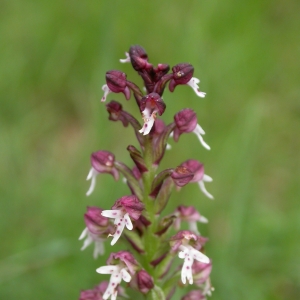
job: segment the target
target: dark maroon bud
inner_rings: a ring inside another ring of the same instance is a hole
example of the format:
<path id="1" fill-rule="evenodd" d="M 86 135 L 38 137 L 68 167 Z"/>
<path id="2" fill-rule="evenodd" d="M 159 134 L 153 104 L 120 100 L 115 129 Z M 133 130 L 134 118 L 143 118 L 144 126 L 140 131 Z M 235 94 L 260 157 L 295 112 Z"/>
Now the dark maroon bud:
<path id="1" fill-rule="evenodd" d="M 140 46 L 139 45 L 135 45 L 130 47 L 129 52 L 130 59 L 133 67 L 136 71 L 140 71 L 149 67 L 147 66 L 151 64 L 148 63 L 148 58 L 147 54 L 144 49 Z"/>
<path id="2" fill-rule="evenodd" d="M 156 83 L 161 77 L 162 77 L 166 74 L 167 74 L 170 69 L 170 66 L 167 64 L 157 64 L 159 65 L 155 68 L 153 70 L 155 74 L 155 78 L 154 79 Z"/>
<path id="3" fill-rule="evenodd" d="M 173 73 L 173 77 L 169 84 L 169 89 L 172 93 L 173 92 L 176 86 L 179 85 L 187 84 L 191 79 L 193 75 L 194 71 L 194 70 L 193 66 L 187 63 L 180 63 L 182 64 L 178 64 L 172 68 Z"/>
<path id="4" fill-rule="evenodd" d="M 178 166 L 172 173 L 171 176 L 176 186 L 182 187 L 184 186 L 192 180 L 194 176 L 194 173 L 189 170 L 188 168 L 182 166 Z"/>
<path id="5" fill-rule="evenodd" d="M 123 112 L 122 107 L 122 105 L 116 101 L 113 100 L 107 104 L 106 105 L 107 110 L 109 114 L 109 120 L 115 121 L 119 121 L 118 120 L 122 122 L 124 127 L 127 127 L 129 122 L 128 121 L 122 112 Z"/>
<path id="6" fill-rule="evenodd" d="M 126 74 L 120 71 L 116 70 L 111 70 L 106 73 L 106 79 L 107 85 L 110 90 L 115 93 L 119 93 L 122 92 L 125 96 L 125 97 L 128 101 L 130 98 L 130 90 L 127 86 Z"/>

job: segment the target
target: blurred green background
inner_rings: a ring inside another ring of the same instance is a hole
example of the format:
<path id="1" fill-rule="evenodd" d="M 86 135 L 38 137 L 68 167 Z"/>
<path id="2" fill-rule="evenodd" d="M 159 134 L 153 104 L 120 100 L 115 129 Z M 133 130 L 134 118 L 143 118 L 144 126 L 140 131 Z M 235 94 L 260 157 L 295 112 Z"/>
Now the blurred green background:
<path id="1" fill-rule="evenodd" d="M 0 5 L 0 99 L 1 103 L 0 136 L 1 190 L 0 213 L 0 299 L 78 299 L 80 289 L 89 289 L 108 277 L 97 274 L 94 270 L 106 261 L 108 249 L 104 257 L 94 261 L 92 257 L 92 246 L 81 253 L 78 238 L 84 227 L 83 216 L 87 205 L 96 205 L 107 208 L 128 191 L 122 182 L 115 182 L 111 176 L 98 176 L 96 191 L 89 197 L 84 196 L 90 184 L 84 180 L 90 167 L 89 157 L 91 152 L 101 149 L 113 151 L 118 159 L 132 166 L 126 147 L 130 144 L 137 145 L 131 128 L 123 128 L 121 123 L 108 122 L 107 113 L 100 101 L 105 72 L 110 69 L 120 69 L 127 73 L 129 80 L 141 82 L 129 65 L 121 65 L 118 61 L 132 44 L 140 44 L 146 49 L 152 63 L 168 63 L 172 66 L 180 62 L 191 62 L 195 68 L 195 76 L 201 79 L 200 89 L 208 94 L 205 99 L 198 98 L 187 86 L 177 87 L 175 93 L 165 92 L 164 99 L 168 107 L 162 118 L 167 123 L 171 122 L 175 113 L 185 107 L 192 107 L 197 113 L 199 122 L 206 131 L 205 141 L 213 148 L 208 152 L 201 146 L 194 135 L 183 135 L 178 143 L 171 142 L 173 148 L 166 155 L 163 167 L 174 167 L 190 157 L 205 162 L 206 173 L 215 179 L 205 186 L 216 198 L 211 202 L 199 192 L 197 185 L 189 185 L 178 193 L 174 192 L 166 212 L 171 211 L 178 203 L 194 204 L 210 222 L 200 227 L 201 232 L 210 238 L 207 251 L 214 264 L 212 278 L 215 289 L 212 299 L 249 300 L 272 299 L 300 299 L 300 245 L 299 140 L 300 118 L 299 85 L 300 73 L 299 56 L 300 2 L 295 0 L 251 1 L 168 1 L 83 1 L 3 0 Z M 126 102 L 123 95 L 110 95 L 108 100 L 115 99 L 123 103 L 124 108 L 140 118 L 134 100 Z M 179 299 L 183 292 L 179 290 L 173 299 Z M 117 251 L 121 246 L 115 245 L 112 251 Z"/>

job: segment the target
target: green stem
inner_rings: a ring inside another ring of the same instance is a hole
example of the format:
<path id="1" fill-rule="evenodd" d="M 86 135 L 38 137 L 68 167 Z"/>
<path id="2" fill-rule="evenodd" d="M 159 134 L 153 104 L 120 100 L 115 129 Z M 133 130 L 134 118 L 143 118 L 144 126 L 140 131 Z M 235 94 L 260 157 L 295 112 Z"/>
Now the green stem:
<path id="1" fill-rule="evenodd" d="M 150 264 L 154 257 L 158 249 L 160 243 L 158 238 L 155 234 L 157 227 L 157 217 L 155 214 L 154 200 L 149 197 L 151 190 L 152 183 L 156 172 L 156 168 L 153 164 L 152 142 L 151 137 L 147 136 L 145 140 L 144 149 L 144 160 L 147 167 L 148 171 L 143 174 L 144 194 L 143 200 L 147 212 L 147 216 L 151 224 L 147 228 L 144 235 L 145 251 L 144 267 L 154 279 L 156 285 L 157 278 L 155 270 Z"/>

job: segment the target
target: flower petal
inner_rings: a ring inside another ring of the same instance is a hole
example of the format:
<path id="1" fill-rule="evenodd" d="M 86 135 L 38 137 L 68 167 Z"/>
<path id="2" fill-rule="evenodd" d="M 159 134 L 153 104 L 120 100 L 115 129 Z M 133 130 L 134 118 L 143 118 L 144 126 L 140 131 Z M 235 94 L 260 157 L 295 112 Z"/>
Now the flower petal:
<path id="1" fill-rule="evenodd" d="M 198 182 L 199 186 L 201 190 L 208 198 L 213 199 L 215 198 L 206 190 L 203 180 L 202 182 L 202 180 Z"/>
<path id="2" fill-rule="evenodd" d="M 133 226 L 130 218 L 128 213 L 127 212 L 124 216 L 126 228 L 129 230 L 132 230 L 133 228 Z"/>
<path id="3" fill-rule="evenodd" d="M 131 276 L 127 271 L 125 268 L 123 268 L 120 273 L 121 273 L 122 279 L 126 282 L 130 282 L 131 280 Z"/>
<path id="4" fill-rule="evenodd" d="M 119 218 L 123 216 L 123 212 L 120 210 L 103 210 L 101 213 L 102 216 L 110 218 Z"/>
<path id="5" fill-rule="evenodd" d="M 119 268 L 117 265 L 112 265 L 108 266 L 102 266 L 96 269 L 96 272 L 102 274 L 111 274 Z"/>

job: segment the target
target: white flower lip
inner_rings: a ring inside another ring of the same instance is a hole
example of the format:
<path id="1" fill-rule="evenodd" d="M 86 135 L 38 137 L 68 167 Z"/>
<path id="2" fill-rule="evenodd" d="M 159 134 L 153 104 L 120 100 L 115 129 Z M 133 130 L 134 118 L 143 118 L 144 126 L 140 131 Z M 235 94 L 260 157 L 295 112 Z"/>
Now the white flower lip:
<path id="1" fill-rule="evenodd" d="M 108 84 L 106 84 L 102 86 L 102 90 L 104 91 L 104 94 L 102 98 L 101 97 L 101 102 L 105 102 L 108 94 L 111 93 L 112 93 L 112 92 L 107 85 Z"/>
<path id="2" fill-rule="evenodd" d="M 81 246 L 81 251 L 85 250 L 88 246 L 94 242 L 95 242 L 95 246 L 93 254 L 94 259 L 95 259 L 99 256 L 97 255 L 103 255 L 104 253 L 104 246 L 103 244 L 104 240 L 89 232 L 88 228 L 86 227 L 81 234 L 79 238 L 80 241 L 86 237 L 86 240 L 85 238 L 82 248 Z"/>
<path id="3" fill-rule="evenodd" d="M 91 180 L 91 184 L 89 189 L 86 193 L 86 197 L 87 196 L 91 195 L 94 190 L 96 183 L 96 178 L 99 173 L 92 167 L 89 172 L 86 180 Z"/>
<path id="4" fill-rule="evenodd" d="M 125 225 L 128 230 L 132 230 L 133 228 L 133 226 L 130 218 L 128 213 L 126 213 L 121 210 L 105 210 L 101 212 L 101 215 L 106 217 L 115 219 L 114 222 L 115 226 L 116 224 L 116 229 L 114 234 L 110 234 L 109 236 L 113 236 L 113 238 L 111 242 L 111 245 L 113 245 L 117 242 L 121 235 L 125 227 Z"/>
<path id="5" fill-rule="evenodd" d="M 150 109 L 146 108 L 145 109 L 142 113 L 144 122 L 144 124 L 141 130 L 138 131 L 141 133 L 143 133 L 143 135 L 148 135 L 151 130 L 154 124 L 156 117 L 156 113 L 155 109 L 151 114 Z"/>
<path id="6" fill-rule="evenodd" d="M 122 63 L 130 63 L 131 62 L 130 57 L 128 52 L 125 52 L 125 54 L 126 58 L 124 59 L 120 59 L 118 60 Z"/>
<path id="7" fill-rule="evenodd" d="M 193 248 L 193 247 L 189 245 L 183 246 L 185 245 L 182 245 L 178 248 L 181 250 L 178 254 L 179 259 L 180 258 L 185 260 L 184 261 L 181 272 L 181 279 L 184 285 L 188 279 L 189 284 L 193 284 L 192 267 L 194 260 L 197 260 L 204 263 L 209 263 L 210 261 L 208 257 L 199 251 Z"/>
<path id="8" fill-rule="evenodd" d="M 111 299 L 117 299 L 117 295 L 118 291 L 117 289 L 122 280 L 122 279 L 126 282 L 130 282 L 131 280 L 131 276 L 128 272 L 126 267 L 122 267 L 121 265 L 110 265 L 108 266 L 103 266 L 96 269 L 96 272 L 102 274 L 111 274 L 110 280 L 106 290 L 102 297 L 104 299 L 108 299 L 111 295 Z"/>
<path id="9" fill-rule="evenodd" d="M 202 97 L 200 98 L 204 98 L 206 94 L 206 93 L 200 91 L 198 84 L 199 82 L 200 84 L 200 80 L 198 78 L 194 77 L 193 76 L 187 84 L 188 85 L 193 89 L 197 96 Z"/>

